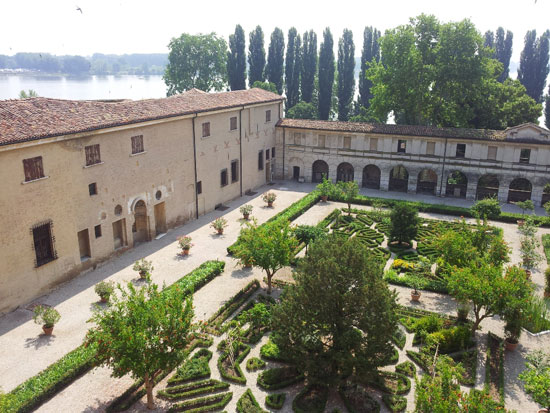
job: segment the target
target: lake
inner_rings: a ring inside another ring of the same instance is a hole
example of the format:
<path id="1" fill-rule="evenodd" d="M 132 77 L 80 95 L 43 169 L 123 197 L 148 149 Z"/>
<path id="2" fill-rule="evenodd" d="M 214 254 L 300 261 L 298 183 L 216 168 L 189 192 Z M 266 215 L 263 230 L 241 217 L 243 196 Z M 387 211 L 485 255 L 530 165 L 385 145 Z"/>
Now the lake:
<path id="1" fill-rule="evenodd" d="M 166 86 L 161 75 L 142 76 L 134 75 L 115 75 L 74 77 L 68 76 L 25 74 L 0 74 L 0 100 L 18 98 L 21 90 L 27 91 L 31 89 L 35 90 L 39 96 L 45 97 L 76 100 L 121 99 L 130 99 L 135 100 L 149 98 L 157 98 L 166 97 Z"/>

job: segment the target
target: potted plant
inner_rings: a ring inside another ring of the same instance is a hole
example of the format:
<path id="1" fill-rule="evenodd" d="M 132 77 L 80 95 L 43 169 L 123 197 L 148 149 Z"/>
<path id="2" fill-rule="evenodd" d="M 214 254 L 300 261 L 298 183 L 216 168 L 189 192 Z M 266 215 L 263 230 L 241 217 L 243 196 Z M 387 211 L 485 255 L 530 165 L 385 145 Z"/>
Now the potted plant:
<path id="1" fill-rule="evenodd" d="M 95 292 L 99 295 L 100 299 L 101 302 L 104 303 L 108 302 L 111 294 L 114 292 L 114 286 L 113 282 L 110 282 L 102 281 L 98 283 L 97 283 L 94 288 Z"/>
<path id="2" fill-rule="evenodd" d="M 526 210 L 533 211 L 534 211 L 534 203 L 530 200 L 526 200 L 524 201 L 519 201 L 515 203 L 522 211 L 522 216 L 524 216 Z M 523 226 L 525 222 L 524 218 L 520 219 L 518 219 L 517 222 L 518 226 Z"/>
<path id="3" fill-rule="evenodd" d="M 549 296 L 550 298 L 550 267 L 547 267 L 544 274 L 545 274 L 545 284 L 544 297 L 548 298 Z"/>
<path id="4" fill-rule="evenodd" d="M 267 203 L 268 207 L 272 207 L 275 200 L 276 200 L 277 196 L 275 193 L 271 192 L 267 192 L 262 196 L 262 200 Z"/>
<path id="5" fill-rule="evenodd" d="M 224 228 L 228 226 L 227 221 L 225 218 L 221 217 L 219 217 L 210 224 L 210 226 L 216 230 L 218 235 L 219 235 L 223 234 Z"/>
<path id="6" fill-rule="evenodd" d="M 537 268 L 542 258 L 540 254 L 537 252 L 538 242 L 534 236 L 523 236 L 520 242 L 520 251 L 522 259 L 522 263 L 528 277 L 530 277 L 531 273 L 533 269 Z"/>
<path id="7" fill-rule="evenodd" d="M 194 244 L 191 243 L 192 238 L 189 236 L 181 236 L 177 238 L 179 245 L 182 250 L 182 255 L 189 255 L 189 251 L 190 249 Z"/>
<path id="8" fill-rule="evenodd" d="M 320 195 L 322 201 L 325 202 L 327 201 L 329 196 L 333 193 L 334 189 L 334 186 L 331 180 L 327 179 L 325 174 L 323 174 L 322 182 L 321 183 L 317 185 L 317 190 L 319 191 Z"/>
<path id="9" fill-rule="evenodd" d="M 410 278 L 410 282 L 411 286 L 413 289 L 411 292 L 411 301 L 416 302 L 420 301 L 421 293 L 419 290 L 420 289 L 422 285 L 421 281 L 418 276 L 415 275 Z"/>
<path id="10" fill-rule="evenodd" d="M 253 206 L 248 204 L 247 204 L 240 207 L 240 211 L 243 216 L 244 220 L 248 220 L 251 213 L 253 209 Z"/>
<path id="11" fill-rule="evenodd" d="M 33 313 L 33 319 L 36 324 L 42 324 L 42 328 L 45 335 L 51 335 L 55 324 L 59 321 L 61 317 L 58 311 L 51 307 L 39 305 L 34 308 Z"/>
<path id="12" fill-rule="evenodd" d="M 516 350 L 522 330 L 522 322 L 521 311 L 516 309 L 508 312 L 504 316 L 506 322 L 505 327 L 505 346 L 506 350 L 511 351 Z"/>
<path id="13" fill-rule="evenodd" d="M 141 279 L 146 279 L 150 277 L 151 273 L 154 269 L 152 265 L 152 261 L 148 261 L 144 259 L 140 259 L 142 260 L 139 260 L 134 263 L 133 270 L 138 272 Z"/>

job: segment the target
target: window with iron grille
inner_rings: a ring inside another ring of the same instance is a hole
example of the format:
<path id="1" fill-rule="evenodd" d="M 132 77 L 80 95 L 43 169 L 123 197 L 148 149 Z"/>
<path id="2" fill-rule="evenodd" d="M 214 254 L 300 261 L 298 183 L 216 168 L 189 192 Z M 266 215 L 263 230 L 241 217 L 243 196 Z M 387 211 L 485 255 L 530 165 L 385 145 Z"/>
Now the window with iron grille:
<path id="1" fill-rule="evenodd" d="M 526 164 L 530 163 L 530 157 L 531 149 L 521 149 L 520 153 L 520 157 L 519 162 L 522 163 Z"/>
<path id="2" fill-rule="evenodd" d="M 209 137 L 210 135 L 210 122 L 206 122 L 202 123 L 202 137 Z"/>
<path id="3" fill-rule="evenodd" d="M 52 221 L 42 223 L 38 224 L 31 228 L 31 230 L 33 237 L 33 246 L 36 258 L 35 263 L 36 268 L 56 259 L 57 255 L 54 248 L 54 238 L 52 234 Z"/>
<path id="4" fill-rule="evenodd" d="M 38 156 L 33 158 L 23 159 L 24 172 L 25 178 L 25 182 L 26 182 L 42 178 L 44 177 L 44 174 L 42 160 L 42 156 Z"/>
<path id="5" fill-rule="evenodd" d="M 237 128 L 237 117 L 231 117 L 230 120 L 230 130 L 236 130 Z"/>
<path id="6" fill-rule="evenodd" d="M 267 148 L 265 152 L 266 160 L 269 160 L 270 158 L 270 150 L 268 149 Z"/>
<path id="7" fill-rule="evenodd" d="M 86 160 L 86 166 L 88 166 L 96 164 L 101 163 L 100 149 L 100 145 L 98 144 L 93 144 L 95 145 L 86 146 L 85 148 Z"/>
<path id="8" fill-rule="evenodd" d="M 222 171 L 221 169 L 221 187 L 226 186 L 228 183 L 228 178 L 227 169 L 223 169 Z"/>
<path id="9" fill-rule="evenodd" d="M 233 183 L 238 181 L 239 180 L 238 167 L 238 160 L 233 160 L 231 163 L 231 182 Z"/>
<path id="10" fill-rule="evenodd" d="M 97 225 L 94 227 L 95 237 L 96 238 L 98 238 L 102 236 L 102 230 L 101 225 Z"/>
<path id="11" fill-rule="evenodd" d="M 398 140 L 398 144 L 397 151 L 399 153 L 405 153 L 406 151 L 406 140 Z"/>
<path id="12" fill-rule="evenodd" d="M 266 110 L 265 114 L 266 116 L 266 122 L 271 122 L 271 110 Z"/>
<path id="13" fill-rule="evenodd" d="M 90 196 L 97 195 L 97 185 L 94 181 L 94 183 L 89 184 L 89 194 Z"/>
<path id="14" fill-rule="evenodd" d="M 139 135 L 135 136 L 132 136 L 131 139 L 132 150 L 132 154 L 135 154 L 144 152 L 144 150 L 143 135 Z"/>
<path id="15" fill-rule="evenodd" d="M 464 158 L 465 156 L 466 144 L 457 144 L 456 151 L 456 157 L 459 158 Z"/>
<path id="16" fill-rule="evenodd" d="M 264 168 L 263 150 L 260 150 L 258 154 L 258 170 L 263 170 Z"/>

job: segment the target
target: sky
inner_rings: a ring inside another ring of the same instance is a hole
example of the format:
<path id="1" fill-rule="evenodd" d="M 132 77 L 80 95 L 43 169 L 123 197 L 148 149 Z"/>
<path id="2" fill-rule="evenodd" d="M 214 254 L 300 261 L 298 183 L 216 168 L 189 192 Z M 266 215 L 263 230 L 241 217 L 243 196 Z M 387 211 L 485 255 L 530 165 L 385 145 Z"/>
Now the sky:
<path id="1" fill-rule="evenodd" d="M 329 26 L 336 41 L 345 27 L 353 30 L 357 57 L 362 47 L 362 33 L 365 26 L 374 26 L 382 31 L 408 22 L 410 18 L 422 13 L 433 14 L 441 21 L 457 21 L 469 17 L 481 33 L 501 26 L 514 33 L 514 46 L 512 60 L 518 62 L 526 30 L 536 29 L 538 34 L 550 28 L 550 0 L 457 0 L 425 0 L 339 1 L 279 0 L 268 2 L 255 0 L 223 1 L 113 0 L 5 0 L 1 4 L 0 40 L 0 54 L 12 55 L 18 52 L 45 52 L 59 55 L 64 54 L 91 55 L 95 52 L 120 54 L 127 53 L 167 53 L 169 40 L 185 32 L 193 34 L 214 32 L 226 38 L 233 32 L 236 24 L 241 24 L 247 35 L 257 25 L 262 26 L 266 37 L 266 49 L 270 33 L 278 25 L 285 33 L 294 25 L 300 33 L 310 29 L 315 30 L 320 38 L 324 28 Z"/>

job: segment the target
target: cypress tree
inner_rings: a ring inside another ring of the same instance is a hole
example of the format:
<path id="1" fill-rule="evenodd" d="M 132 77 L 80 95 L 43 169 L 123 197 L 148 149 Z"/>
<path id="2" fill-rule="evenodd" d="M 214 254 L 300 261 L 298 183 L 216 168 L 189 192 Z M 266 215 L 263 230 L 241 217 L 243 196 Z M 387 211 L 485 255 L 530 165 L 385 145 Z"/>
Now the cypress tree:
<path id="1" fill-rule="evenodd" d="M 536 34 L 536 30 L 526 32 L 525 41 L 525 45 L 520 58 L 520 65 L 518 71 L 518 80 L 525 86 L 528 95 L 532 97 L 537 103 L 541 103 L 545 84 L 549 69 L 548 67 L 549 55 L 549 42 L 550 32 L 545 32 L 542 36 L 537 39 Z"/>
<path id="2" fill-rule="evenodd" d="M 240 25 L 237 25 L 233 34 L 229 36 L 229 49 L 227 63 L 227 69 L 229 81 L 229 85 L 232 91 L 235 90 L 241 90 L 246 89 L 246 65 L 245 42 L 245 35 L 244 31 Z"/>
<path id="3" fill-rule="evenodd" d="M 317 38 L 316 34 L 312 29 L 308 32 L 305 32 L 303 36 L 302 57 L 301 89 L 302 100 L 311 103 L 314 89 L 315 76 L 317 71 L 318 58 L 317 51 Z"/>
<path id="4" fill-rule="evenodd" d="M 249 35 L 249 52 L 248 56 L 249 72 L 249 84 L 250 88 L 256 81 L 265 82 L 265 75 L 264 70 L 266 61 L 264 45 L 264 35 L 261 27 L 257 26 Z"/>
<path id="5" fill-rule="evenodd" d="M 550 129 L 550 85 L 548 89 L 548 93 L 545 97 L 545 124 L 546 128 Z"/>
<path id="6" fill-rule="evenodd" d="M 350 30 L 344 29 L 342 38 L 339 39 L 338 56 L 338 120 L 343 121 L 348 121 L 350 113 L 352 101 L 354 93 L 355 83 L 354 74 L 355 64 L 353 34 Z"/>
<path id="7" fill-rule="evenodd" d="M 318 77 L 319 81 L 319 116 L 321 120 L 329 120 L 332 98 L 332 94 L 334 82 L 335 68 L 335 61 L 333 47 L 333 38 L 329 28 L 327 27 L 323 33 L 323 41 L 320 46 L 319 59 L 319 73 Z"/>
<path id="8" fill-rule="evenodd" d="M 503 28 L 499 27 L 496 33 L 496 40 L 495 45 L 496 59 L 502 63 L 503 67 L 503 71 L 498 78 L 498 81 L 502 83 L 509 77 L 509 67 L 510 59 L 512 54 L 513 34 L 511 31 L 506 31 L 506 35 Z"/>
<path id="9" fill-rule="evenodd" d="M 378 63 L 380 59 L 380 50 L 378 42 L 380 35 L 380 31 L 372 27 L 366 27 L 364 30 L 364 38 L 361 59 L 361 68 L 359 76 L 359 94 L 358 103 L 359 105 L 368 109 L 369 105 L 369 101 L 372 97 L 370 90 L 372 82 L 366 78 L 366 73 L 373 59 Z"/>
<path id="10" fill-rule="evenodd" d="M 275 28 L 271 36 L 268 53 L 268 57 L 266 69 L 266 73 L 267 81 L 276 85 L 277 93 L 282 94 L 283 90 L 283 76 L 284 54 L 285 43 L 284 38 L 284 34 L 280 28 Z"/>
<path id="11" fill-rule="evenodd" d="M 288 33 L 288 44 L 286 52 L 285 78 L 286 88 L 286 104 L 287 110 L 297 104 L 300 98 L 300 82 L 301 60 L 301 39 L 294 27 L 292 27 Z"/>
<path id="12" fill-rule="evenodd" d="M 493 32 L 489 30 L 490 31 L 485 32 L 484 37 L 484 46 L 489 48 L 494 49 L 495 47 L 494 37 L 494 33 Z"/>

